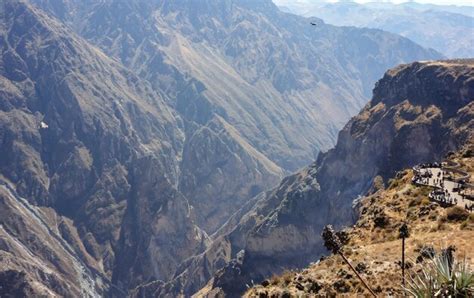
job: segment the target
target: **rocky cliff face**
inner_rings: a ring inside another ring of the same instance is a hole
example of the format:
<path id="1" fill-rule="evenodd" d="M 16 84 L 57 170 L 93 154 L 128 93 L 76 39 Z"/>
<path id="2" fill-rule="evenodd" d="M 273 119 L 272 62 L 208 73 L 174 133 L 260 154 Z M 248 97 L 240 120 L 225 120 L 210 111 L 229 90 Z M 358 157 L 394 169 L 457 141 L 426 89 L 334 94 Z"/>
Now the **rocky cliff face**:
<path id="1" fill-rule="evenodd" d="M 376 79 L 388 68 L 401 63 L 415 60 L 440 58 L 439 54 L 426 50 L 407 40 L 381 31 L 339 28 L 320 23 L 319 27 L 310 26 L 306 19 L 281 13 L 270 1 L 158 1 L 61 1 L 33 0 L 36 4 L 63 20 L 78 33 L 151 83 L 154 89 L 167 95 L 168 103 L 180 113 L 186 126 L 185 139 L 190 140 L 183 154 L 183 160 L 194 163 L 183 163 L 183 174 L 179 188 L 189 199 L 200 226 L 210 233 L 214 232 L 224 223 L 227 216 L 235 211 L 258 191 L 274 185 L 281 179 L 283 172 L 293 171 L 311 162 L 320 150 L 328 150 L 334 142 L 338 131 L 348 119 L 360 109 L 370 96 L 370 91 Z M 208 156 L 219 156 L 219 162 L 211 163 L 196 160 L 194 152 L 202 151 L 200 139 L 222 134 L 217 122 L 234 131 L 222 139 L 213 138 L 210 144 L 216 141 L 220 145 L 207 147 Z M 223 183 L 206 178 L 210 172 L 219 174 L 229 192 L 222 192 Z M 246 151 L 234 152 L 229 143 L 237 144 Z M 242 162 L 235 170 L 235 153 Z M 233 183 L 237 175 L 244 178 Z M 229 191 L 238 188 L 238 193 Z"/>
<path id="2" fill-rule="evenodd" d="M 184 145 L 184 128 L 181 121 L 156 92 L 146 83 L 41 11 L 19 1 L 7 1 L 2 4 L 1 16 L 0 107 L 0 170 L 2 183 L 10 185 L 13 190 L 2 193 L 3 211 L 0 222 L 7 240 L 6 251 L 9 257 L 0 268 L 25 275 L 24 280 L 33 288 L 43 283 L 40 293 L 80 293 L 89 289 L 109 287 L 111 280 L 122 288 L 145 281 L 151 276 L 164 279 L 173 274 L 176 264 L 205 248 L 206 236 L 192 221 L 188 202 L 177 189 L 180 161 Z M 98 282 L 93 274 L 83 273 L 87 284 L 82 282 L 81 271 L 86 272 L 96 270 L 103 280 Z M 44 214 L 34 215 L 34 206 L 51 207 Z M 52 282 L 44 282 L 49 276 L 42 276 L 41 270 L 51 275 Z M 38 259 L 32 266 L 22 266 L 30 260 Z M 124 274 L 132 268 L 133 275 Z M 15 192 L 26 200 L 17 199 Z M 116 268 L 128 268 L 118 273 Z M 35 264 L 45 259 L 45 264 Z M 39 220 L 40 226 L 33 228 Z"/>
<path id="3" fill-rule="evenodd" d="M 319 183 L 324 186 L 323 195 L 330 198 L 335 210 L 341 211 L 338 206 L 338 201 L 350 202 L 358 195 L 368 190 L 373 178 L 379 175 L 386 180 L 394 175 L 396 171 L 418 163 L 442 159 L 447 152 L 456 149 L 472 136 L 472 112 L 474 93 L 473 69 L 471 60 L 416 63 L 400 66 L 389 71 L 376 85 L 372 101 L 355 117 L 350 121 L 340 133 L 337 146 L 325 154 L 320 155 L 316 163 L 318 170 L 317 178 Z"/>
<path id="4" fill-rule="evenodd" d="M 301 266 L 315 260 L 324 253 L 319 235 L 324 224 L 333 224 L 339 227 L 353 223 L 354 219 L 352 204 L 355 199 L 369 190 L 376 176 L 386 180 L 397 171 L 421 162 L 438 161 L 449 151 L 457 149 L 473 136 L 474 116 L 474 63 L 470 60 L 415 63 L 403 65 L 388 71 L 376 85 L 372 101 L 342 129 L 336 147 L 320 156 L 315 164 L 300 172 L 287 178 L 274 190 L 260 195 L 255 206 L 235 216 L 241 219 L 230 220 L 228 226 L 223 228 L 221 237 L 215 239 L 211 247 L 201 258 L 216 271 L 243 249 L 245 256 L 238 270 L 241 278 L 247 282 L 260 280 L 282 270 Z M 245 290 L 245 284 L 236 290 L 235 285 L 223 283 L 222 279 L 230 273 L 220 270 L 206 289 L 218 287 L 233 294 L 239 294 L 238 290 Z M 192 263 L 184 272 L 194 272 Z M 199 259 L 195 263 L 204 262 Z"/>

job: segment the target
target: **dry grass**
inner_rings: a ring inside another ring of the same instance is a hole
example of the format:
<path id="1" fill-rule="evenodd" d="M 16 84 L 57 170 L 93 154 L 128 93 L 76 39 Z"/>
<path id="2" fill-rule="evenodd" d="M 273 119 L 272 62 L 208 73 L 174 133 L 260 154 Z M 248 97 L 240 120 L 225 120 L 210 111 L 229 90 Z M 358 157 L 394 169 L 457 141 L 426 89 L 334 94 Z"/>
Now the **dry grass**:
<path id="1" fill-rule="evenodd" d="M 411 182 L 412 174 L 409 170 L 403 177 L 391 181 L 389 189 L 377 192 L 363 199 L 361 205 L 361 210 L 366 209 L 364 213 L 353 228 L 349 229 L 350 240 L 344 251 L 349 252 L 348 257 L 353 265 L 364 264 L 366 268 L 361 274 L 378 294 L 399 296 L 403 294 L 401 287 L 401 272 L 399 263 L 401 252 L 401 242 L 398 238 L 398 229 L 402 222 L 407 222 L 410 228 L 410 236 L 406 242 L 406 255 L 410 264 L 414 265 L 419 254 L 420 247 L 424 245 L 432 245 L 437 251 L 448 244 L 456 246 L 458 257 L 464 258 L 474 266 L 474 248 L 471 243 L 474 238 L 474 214 L 467 215 L 456 207 L 445 209 L 430 202 L 427 196 L 431 188 L 426 187 L 412 187 Z M 317 294 L 323 296 L 340 295 L 333 285 L 341 279 L 341 270 L 351 273 L 338 255 L 332 255 L 318 263 L 312 265 L 300 273 L 296 272 L 287 272 L 280 278 L 273 277 L 276 282 L 264 290 L 268 293 L 288 293 L 293 297 L 301 297 L 308 294 L 307 289 L 299 290 L 293 280 L 298 276 L 316 281 L 321 287 Z M 368 292 L 353 275 L 343 277 L 350 289 L 350 293 L 355 293 L 368 296 Z M 382 215 L 388 218 L 388 223 L 382 227 L 375 227 L 374 219 Z M 252 287 L 247 293 L 248 298 L 258 296 L 259 291 Z M 474 163 L 472 158 L 463 158 L 463 169 Z"/>

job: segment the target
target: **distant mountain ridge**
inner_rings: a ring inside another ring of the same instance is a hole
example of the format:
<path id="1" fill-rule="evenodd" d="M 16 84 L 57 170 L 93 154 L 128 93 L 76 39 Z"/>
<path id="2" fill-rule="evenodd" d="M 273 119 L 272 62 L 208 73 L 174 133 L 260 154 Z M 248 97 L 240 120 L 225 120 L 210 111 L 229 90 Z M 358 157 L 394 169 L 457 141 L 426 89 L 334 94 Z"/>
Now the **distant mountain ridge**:
<path id="1" fill-rule="evenodd" d="M 303 2 L 294 2 L 276 1 L 284 6 L 285 11 L 309 17 L 318 17 L 330 24 L 341 26 L 350 26 L 376 28 L 402 35 L 428 48 L 432 48 L 451 58 L 474 58 L 474 7 L 470 6 L 441 5 L 423 4 L 413 2 L 400 4 L 371 2 L 361 4 L 349 1 L 342 1 L 334 3 L 325 3 L 309 1 Z"/>
<path id="2" fill-rule="evenodd" d="M 374 31 L 354 30 L 349 34 L 338 28 L 322 25 L 320 29 L 312 28 L 304 19 L 281 14 L 271 1 L 188 1 L 135 1 L 124 3 L 112 1 L 101 2 L 95 6 L 76 1 L 63 1 L 65 7 L 70 6 L 74 14 L 63 19 L 82 35 L 147 79 L 160 90 L 167 90 L 175 100 L 176 107 L 188 119 L 205 124 L 213 114 L 218 114 L 232 125 L 258 150 L 284 169 L 294 170 L 306 164 L 320 148 L 329 148 L 339 128 L 353 113 L 357 112 L 369 97 L 374 81 L 387 69 L 385 63 L 395 65 L 407 59 L 415 60 L 441 58 L 437 53 L 424 51 L 406 40 Z M 368 63 L 355 61 L 363 42 L 370 43 L 371 38 L 385 38 L 399 44 L 408 53 L 396 52 L 394 47 L 373 49 L 374 59 L 369 62 L 370 68 L 360 69 Z M 35 0 L 40 6 L 49 8 L 55 13 L 57 7 L 47 0 Z M 336 105 L 348 116 L 335 123 L 334 119 L 339 119 L 331 105 Z M 190 110 L 190 97 L 200 98 L 194 110 L 201 111 L 200 116 Z M 308 111 L 310 107 L 320 109 L 334 118 Z M 351 94 L 340 89 L 339 79 L 351 89 Z M 294 127 L 308 135 L 296 138 Z M 272 141 L 275 145 L 266 144 L 265 134 L 273 136 Z M 129 14 L 127 25 L 120 22 L 124 14 Z M 335 54 L 331 51 L 331 43 L 341 49 Z M 294 111 L 298 107 L 298 113 L 306 113 L 297 120 Z M 276 101 L 284 110 L 274 112 Z M 202 113 L 203 104 L 210 113 Z M 289 161 L 288 152 L 292 155 L 293 161 Z M 305 126 L 298 126 L 297 122 L 303 122 Z M 352 48 L 355 52 L 346 54 Z M 302 98 L 306 103 L 305 107 L 301 102 Z M 263 112 L 259 106 L 266 106 Z"/>

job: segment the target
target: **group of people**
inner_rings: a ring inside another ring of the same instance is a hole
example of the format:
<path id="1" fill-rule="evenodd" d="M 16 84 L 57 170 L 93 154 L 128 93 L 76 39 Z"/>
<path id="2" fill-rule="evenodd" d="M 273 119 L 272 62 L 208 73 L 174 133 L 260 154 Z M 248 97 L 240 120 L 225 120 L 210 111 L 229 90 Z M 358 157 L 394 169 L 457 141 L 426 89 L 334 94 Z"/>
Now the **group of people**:
<path id="1" fill-rule="evenodd" d="M 429 194 L 429 198 L 432 200 L 434 200 L 440 202 L 444 204 L 455 205 L 457 205 L 458 201 L 457 198 L 453 198 L 450 193 L 446 190 L 443 191 L 439 190 L 434 190 Z"/>
<path id="2" fill-rule="evenodd" d="M 432 171 L 428 169 L 422 173 L 423 172 L 420 172 L 419 168 L 414 168 L 414 177 L 412 178 L 412 182 L 415 184 L 419 184 L 428 185 L 429 183 L 429 178 L 430 180 L 433 176 Z"/>
<path id="3" fill-rule="evenodd" d="M 418 165 L 413 168 L 414 176 L 412 179 L 412 183 L 419 185 L 428 185 L 436 188 L 429 195 L 430 200 L 436 201 L 444 205 L 458 205 L 464 206 L 465 209 L 471 212 L 474 210 L 474 203 L 465 202 L 465 204 L 461 204 L 460 200 L 464 201 L 467 200 L 462 191 L 465 183 L 458 183 L 451 188 L 449 187 L 445 188 L 445 181 L 448 180 L 452 181 L 447 175 L 448 173 L 442 169 L 442 165 L 437 163 L 427 163 Z"/>
<path id="4" fill-rule="evenodd" d="M 432 163 L 422 163 L 416 166 L 415 165 L 415 169 L 419 169 L 434 168 L 441 168 L 442 165 L 439 163 L 436 162 Z"/>

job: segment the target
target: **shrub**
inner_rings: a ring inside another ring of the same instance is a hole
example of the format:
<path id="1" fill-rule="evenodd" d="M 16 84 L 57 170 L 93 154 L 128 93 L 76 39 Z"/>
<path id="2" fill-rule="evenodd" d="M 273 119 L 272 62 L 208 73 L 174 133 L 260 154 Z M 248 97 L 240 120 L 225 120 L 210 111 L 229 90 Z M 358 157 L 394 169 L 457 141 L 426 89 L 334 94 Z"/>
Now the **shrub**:
<path id="1" fill-rule="evenodd" d="M 474 213 L 470 213 L 472 214 L 469 214 L 468 219 L 467 221 L 471 223 L 474 223 Z"/>
<path id="2" fill-rule="evenodd" d="M 351 289 L 351 288 L 350 284 L 346 281 L 341 279 L 336 281 L 333 286 L 336 291 L 340 293 L 348 293 Z"/>
<path id="3" fill-rule="evenodd" d="M 418 210 L 412 207 L 408 209 L 407 214 L 408 215 L 406 215 L 408 219 L 413 221 L 417 219 L 418 218 L 417 211 Z"/>
<path id="4" fill-rule="evenodd" d="M 341 230 L 336 232 L 336 234 L 339 238 L 343 246 L 349 243 L 350 237 L 349 237 L 350 235 L 347 229 L 345 230 Z"/>
<path id="5" fill-rule="evenodd" d="M 396 179 L 389 179 L 389 189 L 393 189 L 399 186 L 400 181 Z"/>
<path id="6" fill-rule="evenodd" d="M 441 215 L 443 216 L 439 216 L 438 221 L 438 223 L 446 223 L 448 220 L 446 215 Z"/>
<path id="7" fill-rule="evenodd" d="M 358 273 L 363 273 L 367 272 L 368 267 L 365 263 L 361 262 L 357 264 L 355 268 Z"/>
<path id="8" fill-rule="evenodd" d="M 419 254 L 416 260 L 417 263 L 421 263 L 422 262 L 426 259 L 432 259 L 436 256 L 436 252 L 433 246 L 429 245 L 423 245 L 419 251 Z"/>
<path id="9" fill-rule="evenodd" d="M 375 227 L 382 228 L 386 227 L 389 223 L 389 219 L 385 214 L 381 214 L 374 218 L 374 223 Z"/>
<path id="10" fill-rule="evenodd" d="M 425 199 L 424 197 L 421 201 L 421 205 L 423 206 L 427 206 L 430 205 L 430 201 L 429 199 L 425 197 Z"/>
<path id="11" fill-rule="evenodd" d="M 293 272 L 289 271 L 285 271 L 282 275 L 282 280 L 284 284 L 285 285 L 286 285 L 290 284 L 293 278 Z"/>
<path id="12" fill-rule="evenodd" d="M 417 197 L 413 199 L 409 201 L 409 202 L 408 206 L 410 207 L 414 207 L 420 205 L 421 201 L 421 198 Z"/>
<path id="13" fill-rule="evenodd" d="M 322 286 L 317 282 L 311 279 L 309 279 L 306 284 L 306 287 L 310 293 L 318 293 L 322 288 Z"/>
<path id="14" fill-rule="evenodd" d="M 291 293 L 287 290 L 283 290 L 281 294 L 280 295 L 281 298 L 289 298 L 291 297 Z"/>
<path id="15" fill-rule="evenodd" d="M 469 214 L 468 218 L 463 222 L 462 223 L 460 227 L 462 230 L 469 229 L 467 230 L 472 230 L 474 227 L 474 214 Z"/>
<path id="16" fill-rule="evenodd" d="M 466 220 L 468 218 L 469 214 L 469 212 L 464 209 L 463 208 L 458 206 L 453 206 L 455 207 L 448 208 L 447 211 L 447 218 L 449 221 L 453 221 L 457 222 Z"/>
<path id="17" fill-rule="evenodd" d="M 407 294 L 416 297 L 473 297 L 474 293 L 474 273 L 469 266 L 466 259 L 459 262 L 455 259 L 453 255 L 449 253 L 449 248 L 446 253 L 442 253 L 437 255 L 428 262 L 422 263 L 416 268 L 413 271 L 409 276 L 405 290 Z"/>
<path id="18" fill-rule="evenodd" d="M 468 157 L 472 157 L 474 155 L 472 150 L 470 149 L 466 149 L 463 153 L 462 157 L 466 158 Z"/>
<path id="19" fill-rule="evenodd" d="M 428 197 L 429 193 L 431 192 L 431 188 L 427 186 L 423 186 L 419 188 L 420 192 L 420 195 L 424 197 Z"/>

